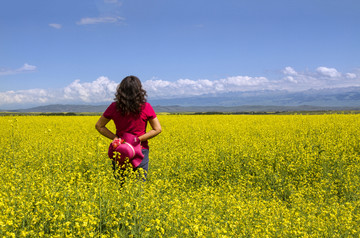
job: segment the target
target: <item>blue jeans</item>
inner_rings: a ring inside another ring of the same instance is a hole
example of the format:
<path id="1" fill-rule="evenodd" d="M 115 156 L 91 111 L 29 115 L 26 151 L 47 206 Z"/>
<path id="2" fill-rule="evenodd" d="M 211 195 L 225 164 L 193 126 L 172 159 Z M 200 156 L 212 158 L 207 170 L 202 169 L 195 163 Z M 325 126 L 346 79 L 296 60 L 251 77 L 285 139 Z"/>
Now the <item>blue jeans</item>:
<path id="1" fill-rule="evenodd" d="M 143 152 L 144 157 L 142 161 L 138 167 L 136 167 L 134 171 L 135 171 L 139 168 L 142 168 L 144 171 L 145 181 L 147 176 L 148 171 L 149 161 L 149 149 L 142 149 L 142 154 Z"/>

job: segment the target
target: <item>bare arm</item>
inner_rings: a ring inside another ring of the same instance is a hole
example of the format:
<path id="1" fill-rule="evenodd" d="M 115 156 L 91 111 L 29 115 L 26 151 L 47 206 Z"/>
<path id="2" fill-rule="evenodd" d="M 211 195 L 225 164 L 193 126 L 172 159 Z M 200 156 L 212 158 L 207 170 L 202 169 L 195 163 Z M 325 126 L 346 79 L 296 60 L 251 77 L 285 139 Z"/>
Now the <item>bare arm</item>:
<path id="1" fill-rule="evenodd" d="M 140 141 L 145 141 L 156 136 L 156 135 L 160 134 L 162 130 L 161 127 L 160 123 L 158 119 L 159 118 L 152 118 L 154 119 L 150 119 L 149 122 L 152 129 L 146 133 L 140 136 L 139 137 Z"/>
<path id="2" fill-rule="evenodd" d="M 108 138 L 112 140 L 113 140 L 118 137 L 107 128 L 106 125 L 110 120 L 103 116 L 102 115 L 96 124 L 95 127 L 99 132 L 99 133 Z"/>

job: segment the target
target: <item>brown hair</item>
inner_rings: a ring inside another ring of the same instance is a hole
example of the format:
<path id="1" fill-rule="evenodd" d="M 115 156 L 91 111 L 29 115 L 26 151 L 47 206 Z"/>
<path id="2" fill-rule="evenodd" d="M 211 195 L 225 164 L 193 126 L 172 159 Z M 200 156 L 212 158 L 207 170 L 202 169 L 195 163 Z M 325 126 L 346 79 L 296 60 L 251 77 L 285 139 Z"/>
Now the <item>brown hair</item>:
<path id="1" fill-rule="evenodd" d="M 121 111 L 122 115 L 135 114 L 135 115 L 139 114 L 141 110 L 141 106 L 146 102 L 146 98 L 147 96 L 146 92 L 142 87 L 141 81 L 135 76 L 130 75 L 124 78 L 118 86 L 115 96 L 115 100 L 117 104 L 117 109 Z"/>

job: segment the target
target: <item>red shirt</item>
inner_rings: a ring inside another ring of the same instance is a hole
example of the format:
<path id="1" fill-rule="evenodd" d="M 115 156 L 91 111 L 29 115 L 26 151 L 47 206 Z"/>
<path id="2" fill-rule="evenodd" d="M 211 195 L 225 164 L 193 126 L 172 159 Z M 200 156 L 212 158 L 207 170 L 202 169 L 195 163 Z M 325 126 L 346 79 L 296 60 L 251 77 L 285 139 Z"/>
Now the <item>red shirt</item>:
<path id="1" fill-rule="evenodd" d="M 112 102 L 102 115 L 106 118 L 113 120 L 116 127 L 116 135 L 121 138 L 121 135 L 126 132 L 130 133 L 139 137 L 140 136 L 146 133 L 146 129 L 148 120 L 152 119 L 157 117 L 151 105 L 147 102 L 141 107 L 141 111 L 139 115 L 127 115 L 123 116 L 116 106 L 116 102 Z M 148 141 L 144 141 L 140 143 L 144 149 L 149 149 Z"/>

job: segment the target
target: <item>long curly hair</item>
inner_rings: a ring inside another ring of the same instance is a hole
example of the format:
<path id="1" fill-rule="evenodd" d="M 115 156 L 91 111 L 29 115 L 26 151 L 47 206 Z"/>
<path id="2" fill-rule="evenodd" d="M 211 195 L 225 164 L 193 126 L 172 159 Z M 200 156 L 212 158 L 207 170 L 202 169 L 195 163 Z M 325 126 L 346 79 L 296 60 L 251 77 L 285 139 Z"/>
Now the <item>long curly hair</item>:
<path id="1" fill-rule="evenodd" d="M 146 91 L 142 87 L 141 82 L 138 77 L 130 75 L 124 78 L 118 86 L 115 95 L 115 100 L 117 104 L 117 108 L 123 115 L 127 115 L 131 114 L 136 115 L 140 114 L 141 110 L 141 106 L 147 101 L 146 97 L 147 97 Z"/>

